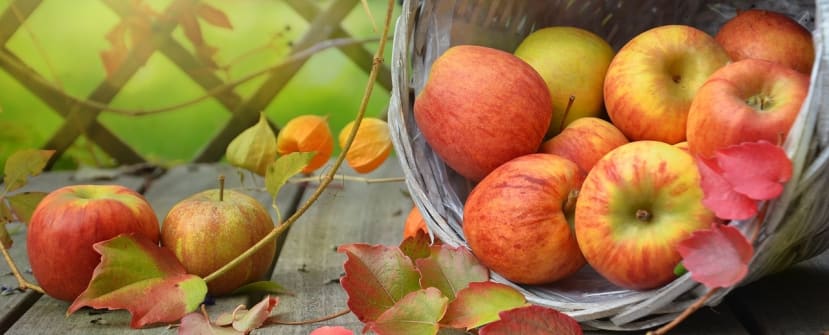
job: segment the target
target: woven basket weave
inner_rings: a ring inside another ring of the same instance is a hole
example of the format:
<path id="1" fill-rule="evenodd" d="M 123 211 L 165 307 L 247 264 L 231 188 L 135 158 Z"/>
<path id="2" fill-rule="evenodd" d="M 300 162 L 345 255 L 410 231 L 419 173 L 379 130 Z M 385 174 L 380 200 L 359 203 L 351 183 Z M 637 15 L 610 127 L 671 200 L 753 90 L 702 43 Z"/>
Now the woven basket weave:
<path id="1" fill-rule="evenodd" d="M 795 172 L 780 198 L 772 202 L 755 247 L 755 254 L 744 284 L 821 253 L 829 246 L 829 197 L 823 195 L 829 188 L 829 150 L 829 107 L 823 97 L 829 97 L 828 75 L 829 55 L 824 39 L 829 33 L 829 0 L 734 1 L 670 0 L 663 1 L 527 0 L 406 0 L 396 26 L 392 58 L 393 88 L 388 117 L 394 143 L 410 193 L 434 235 L 450 246 L 466 246 L 461 228 L 463 204 L 473 185 L 444 165 L 421 136 L 413 117 L 413 101 L 424 85 L 432 62 L 450 46 L 460 44 L 480 44 L 512 52 L 521 40 L 536 28 L 554 25 L 570 25 L 588 29 L 606 38 L 617 51 L 631 37 L 649 28 L 665 24 L 689 24 L 714 35 L 720 25 L 735 14 L 737 9 L 762 8 L 787 13 L 813 31 L 816 53 L 809 94 L 784 146 L 795 167 Z M 667 322 L 708 290 L 686 274 L 661 288 L 645 292 L 625 290 L 612 285 L 586 266 L 581 272 L 561 282 L 544 286 L 516 286 L 493 272 L 492 280 L 517 287 L 531 303 L 554 308 L 571 315 L 586 327 L 611 330 L 637 330 L 650 328 Z M 755 220 L 733 223 L 745 233 L 758 224 Z M 720 290 L 708 304 L 718 304 L 729 290 Z"/>

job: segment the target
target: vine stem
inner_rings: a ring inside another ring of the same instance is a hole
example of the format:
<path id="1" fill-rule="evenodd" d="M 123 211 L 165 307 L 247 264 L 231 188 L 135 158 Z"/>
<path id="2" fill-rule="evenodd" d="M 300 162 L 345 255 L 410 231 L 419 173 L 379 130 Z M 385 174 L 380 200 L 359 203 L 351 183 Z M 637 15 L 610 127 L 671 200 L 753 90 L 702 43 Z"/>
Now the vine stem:
<path id="1" fill-rule="evenodd" d="M 346 155 L 352 144 L 366 111 L 380 67 L 389 30 L 391 18 L 394 6 L 394 0 L 389 0 L 383 29 L 378 47 L 375 53 L 367 84 L 353 126 L 343 147 L 329 171 L 321 177 L 319 185 L 304 203 L 290 217 L 280 224 L 254 245 L 231 261 L 204 278 L 207 283 L 222 275 L 242 262 L 271 242 L 285 231 L 314 204 L 333 180 L 336 173 L 344 161 Z"/>
<path id="2" fill-rule="evenodd" d="M 0 242 L 0 251 L 2 252 L 3 256 L 10 268 L 15 278 L 17 279 L 19 288 L 22 289 L 30 289 L 40 293 L 45 294 L 44 290 L 39 286 L 29 282 L 23 277 L 15 263 L 11 257 L 9 253 L 7 248 Z"/>
<path id="3" fill-rule="evenodd" d="M 285 321 L 279 320 L 275 317 L 268 318 L 268 322 L 272 324 L 287 325 L 303 325 L 321 322 L 337 318 L 345 315 L 351 312 L 349 308 L 344 309 L 344 310 L 328 315 L 318 318 L 309 320 L 297 321 Z"/>
<path id="4" fill-rule="evenodd" d="M 344 181 L 360 182 L 368 184 L 379 183 L 390 183 L 401 182 L 405 181 L 405 177 L 397 177 L 375 178 L 368 178 L 355 176 L 343 175 L 334 175 L 333 179 Z M 297 183 L 312 182 L 321 180 L 322 176 L 311 176 L 307 177 L 292 178 L 288 181 L 292 183 Z"/>
<path id="5" fill-rule="evenodd" d="M 647 335 L 661 335 L 665 334 L 674 328 L 696 311 L 704 306 L 707 301 L 717 292 L 722 288 L 720 287 L 716 287 L 711 289 L 702 296 L 693 304 L 689 306 L 679 315 L 670 322 L 661 327 L 655 331 L 648 332 Z M 750 233 L 749 238 L 750 243 L 753 244 L 759 236 L 760 229 L 764 224 L 769 203 L 765 202 L 761 208 L 757 216 L 757 223 Z"/>

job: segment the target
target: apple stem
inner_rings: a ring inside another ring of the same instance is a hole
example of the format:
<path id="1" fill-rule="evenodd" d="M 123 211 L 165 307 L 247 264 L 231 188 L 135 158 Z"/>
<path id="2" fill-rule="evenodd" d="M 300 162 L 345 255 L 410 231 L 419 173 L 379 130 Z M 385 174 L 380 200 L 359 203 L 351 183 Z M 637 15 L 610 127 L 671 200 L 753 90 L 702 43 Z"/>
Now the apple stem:
<path id="1" fill-rule="evenodd" d="M 644 222 L 648 222 L 652 219 L 652 214 L 648 211 L 643 209 L 637 209 L 635 215 L 638 220 Z"/>
<path id="2" fill-rule="evenodd" d="M 566 106 L 561 119 L 559 127 L 559 131 L 563 130 L 565 126 L 566 120 L 572 106 L 576 97 L 574 95 L 570 95 L 568 100 L 568 104 Z"/>
<path id="3" fill-rule="evenodd" d="M 562 209 L 564 213 L 570 213 L 574 211 L 577 200 L 579 194 L 579 190 L 574 189 L 569 192 Z"/>
<path id="4" fill-rule="evenodd" d="M 218 178 L 219 182 L 219 201 L 223 201 L 223 196 L 225 180 L 225 176 L 224 175 L 220 175 Z"/>

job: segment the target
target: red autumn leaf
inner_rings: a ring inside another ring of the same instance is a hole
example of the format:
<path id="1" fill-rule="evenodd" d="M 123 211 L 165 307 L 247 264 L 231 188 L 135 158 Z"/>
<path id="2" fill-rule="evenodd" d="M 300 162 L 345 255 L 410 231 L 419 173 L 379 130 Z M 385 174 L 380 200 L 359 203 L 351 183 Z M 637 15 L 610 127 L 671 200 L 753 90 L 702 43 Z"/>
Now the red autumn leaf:
<path id="1" fill-rule="evenodd" d="M 479 334 L 486 335 L 581 335 L 582 331 L 577 321 L 569 316 L 553 309 L 535 305 L 525 306 L 499 313 L 500 320 L 494 322 L 486 325 L 480 329 Z"/>
<path id="2" fill-rule="evenodd" d="M 378 334 L 383 335 L 432 335 L 436 334 L 440 327 L 438 321 L 443 318 L 447 308 L 448 300 L 438 289 L 430 287 L 425 289 L 412 292 L 408 294 L 400 300 L 391 308 L 382 313 L 376 320 L 368 323 L 367 327 Z"/>
<path id="3" fill-rule="evenodd" d="M 430 241 L 429 235 L 420 229 L 413 237 L 408 237 L 402 241 L 399 247 L 404 254 L 414 261 L 415 260 L 427 257 L 431 254 Z"/>
<path id="4" fill-rule="evenodd" d="M 216 8 L 206 4 L 200 4 L 198 10 L 198 16 L 205 20 L 208 23 L 214 26 L 229 29 L 234 29 L 229 19 L 226 14 L 222 11 Z"/>
<path id="5" fill-rule="evenodd" d="M 752 199 L 759 200 L 767 200 L 777 198 L 783 191 L 783 184 L 791 178 L 793 169 L 791 161 L 781 147 L 765 141 L 748 142 L 718 150 L 715 155 L 718 163 L 723 172 L 723 176 L 732 184 L 735 191 L 745 195 Z"/>
<path id="6" fill-rule="evenodd" d="M 312 331 L 309 335 L 353 335 L 354 333 L 350 330 L 346 328 L 339 326 L 324 326 L 316 329 Z"/>
<path id="7" fill-rule="evenodd" d="M 750 218 L 756 214 L 758 210 L 756 202 L 744 195 L 733 190 L 732 185 L 722 176 L 722 172 L 715 160 L 698 157 L 696 161 L 701 178 L 700 184 L 704 194 L 702 202 L 704 206 L 714 212 L 718 218 L 730 220 L 741 220 Z"/>
<path id="8" fill-rule="evenodd" d="M 458 292 L 457 298 L 450 302 L 448 309 L 441 323 L 453 328 L 462 328 L 469 329 L 476 328 L 499 319 L 499 313 L 526 305 L 526 298 L 517 290 L 507 285 L 486 281 L 488 282 L 473 283 Z"/>
<path id="9" fill-rule="evenodd" d="M 347 255 L 347 259 L 344 265 L 345 274 L 341 279 L 341 285 L 348 295 L 347 305 L 360 321 L 365 323 L 376 320 L 381 314 L 393 306 L 407 294 L 420 289 L 419 282 L 419 275 L 412 262 L 399 248 L 379 245 L 353 244 L 339 246 L 338 251 Z"/>
<path id="10" fill-rule="evenodd" d="M 179 320 L 200 305 L 208 291 L 205 281 L 200 277 L 188 274 L 171 251 L 159 246 L 143 236 L 120 235 L 112 239 L 93 244 L 95 251 L 101 254 L 101 261 L 94 271 L 90 284 L 75 300 L 69 307 L 67 314 L 71 314 L 85 306 L 100 309 L 126 309 L 132 314 L 131 327 L 136 328 L 155 323 L 167 323 Z"/>
<path id="11" fill-rule="evenodd" d="M 416 265 L 421 274 L 420 287 L 434 287 L 439 289 L 444 295 L 450 299 L 454 299 L 458 291 L 467 287 L 470 283 L 487 281 L 489 278 L 489 273 L 488 269 L 480 264 L 477 260 L 467 249 L 461 247 L 453 248 L 443 244 L 432 246 L 429 257 L 416 260 Z"/>
<path id="12" fill-rule="evenodd" d="M 734 227 L 713 222 L 711 228 L 695 232 L 679 244 L 677 248 L 683 259 L 683 265 L 691 273 L 691 277 L 696 281 L 710 288 L 733 286 L 745 277 L 748 271 L 748 265 L 753 255 L 753 248 L 750 242 Z"/>
<path id="13" fill-rule="evenodd" d="M 210 323 L 206 317 L 201 313 L 197 312 L 187 314 L 181 320 L 178 333 L 180 335 L 242 335 L 243 333 L 235 330 L 232 328 L 221 327 Z"/>

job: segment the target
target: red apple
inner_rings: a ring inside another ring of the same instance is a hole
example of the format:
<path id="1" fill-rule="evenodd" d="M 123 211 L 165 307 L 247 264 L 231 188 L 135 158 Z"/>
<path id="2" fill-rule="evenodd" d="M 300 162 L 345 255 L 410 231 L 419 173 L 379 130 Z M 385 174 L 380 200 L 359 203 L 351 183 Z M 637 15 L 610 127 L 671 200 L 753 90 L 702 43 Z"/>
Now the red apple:
<path id="1" fill-rule="evenodd" d="M 809 89 L 809 76 L 780 64 L 762 60 L 746 59 L 730 64 L 716 71 L 700 89 L 694 99 L 689 112 L 687 133 L 689 149 L 692 153 L 708 157 L 713 155 L 717 149 L 744 142 L 764 140 L 774 143 L 782 143 L 799 112 Z"/>
<path id="2" fill-rule="evenodd" d="M 539 284 L 552 282 L 566 277 L 575 272 L 585 264 L 569 222 L 572 217 L 576 192 L 583 178 L 581 171 L 574 163 L 556 155 L 537 153 L 519 157 L 503 164 L 486 177 L 474 188 L 465 202 L 463 225 L 464 235 L 473 254 L 487 267 L 513 282 L 527 284 Z"/>
<path id="3" fill-rule="evenodd" d="M 811 33 L 804 27 L 792 18 L 782 13 L 758 9 L 739 11 L 741 12 L 721 26 L 715 37 L 716 41 L 724 48 L 733 61 L 737 61 L 748 58 L 762 59 L 779 63 L 792 68 L 804 74 L 810 74 L 815 57 L 815 51 Z"/>
<path id="4" fill-rule="evenodd" d="M 709 227 L 715 216 L 702 204 L 703 193 L 700 186 L 700 177 L 692 155 L 679 148 L 659 141 L 638 141 L 623 145 L 610 152 L 596 164 L 586 178 L 580 191 L 575 211 L 575 231 L 579 245 L 587 262 L 600 274 L 616 285 L 626 288 L 639 290 L 655 288 L 669 282 L 675 278 L 673 271 L 682 258 L 676 250 L 677 244 L 695 231 Z"/>
<path id="5" fill-rule="evenodd" d="M 433 63 L 426 85 L 414 101 L 414 118 L 427 143 L 448 166 L 466 178 L 477 181 L 501 164 L 516 157 L 537 151 L 545 135 L 552 116 L 552 106 L 550 94 L 542 77 L 528 64 L 512 54 L 500 50 L 478 46 L 464 45 L 450 48 Z"/>
<path id="6" fill-rule="evenodd" d="M 597 161 L 601 159 L 606 153 L 628 142 L 627 138 L 612 124 L 602 119 L 591 117 L 578 118 L 568 125 L 562 132 L 543 143 L 540 151 L 561 156 L 575 162 L 586 175 Z"/>
<path id="7" fill-rule="evenodd" d="M 273 221 L 265 208 L 254 198 L 241 192 L 231 190 L 213 189 L 195 194 L 177 203 L 166 216 L 162 224 L 162 245 L 173 251 L 189 273 L 204 277 L 212 273 L 232 260 L 258 242 L 274 228 Z M 223 275 L 208 283 L 208 289 L 211 294 L 218 296 L 230 293 L 245 284 L 259 280 L 263 280 L 274 259 L 276 244 L 275 240 Z"/>
<path id="8" fill-rule="evenodd" d="M 612 122 L 630 141 L 645 140 L 655 140 L 673 144 L 685 140 L 687 113 L 696 91 L 715 70 L 725 65 L 729 60 L 728 56 L 712 37 L 699 29 L 683 25 L 667 25 L 650 29 L 636 36 L 620 49 L 609 66 L 604 84 L 604 91 L 606 108 Z"/>
<path id="9" fill-rule="evenodd" d="M 100 261 L 100 255 L 91 247 L 95 243 L 111 239 L 122 234 L 140 234 L 158 243 L 159 239 L 159 226 L 155 213 L 143 196 L 128 188 L 117 185 L 73 185 L 63 187 L 52 192 L 42 199 L 34 211 L 28 227 L 27 242 L 27 252 L 34 277 L 48 295 L 61 300 L 72 301 L 86 289 L 94 271 Z"/>

